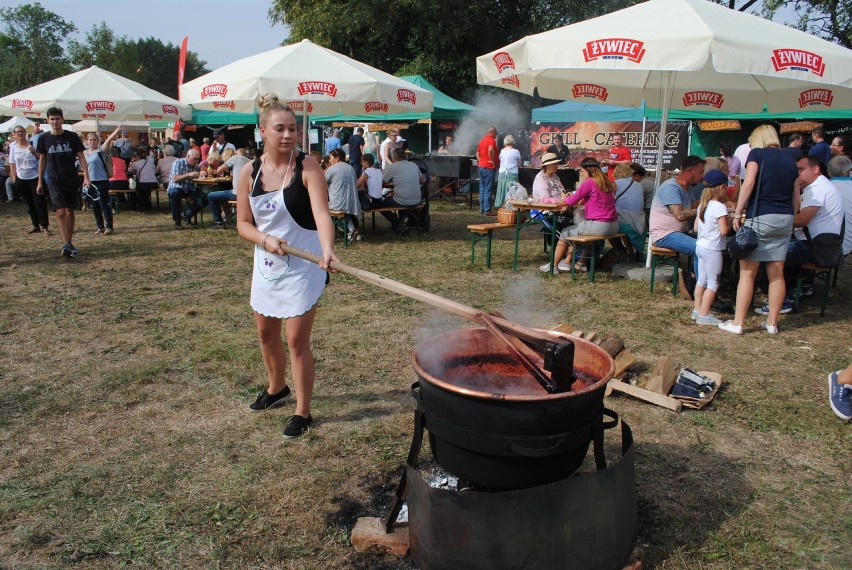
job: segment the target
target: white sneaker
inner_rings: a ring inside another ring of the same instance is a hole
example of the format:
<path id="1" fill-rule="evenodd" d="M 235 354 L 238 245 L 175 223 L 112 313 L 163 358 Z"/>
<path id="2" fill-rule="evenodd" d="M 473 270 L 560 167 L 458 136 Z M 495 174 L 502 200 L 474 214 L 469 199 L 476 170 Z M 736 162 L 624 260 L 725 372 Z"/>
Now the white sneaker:
<path id="1" fill-rule="evenodd" d="M 699 311 L 695 310 L 692 310 L 691 314 L 691 318 L 692 320 L 696 320 L 699 316 Z"/>
<path id="2" fill-rule="evenodd" d="M 771 325 L 767 322 L 765 320 L 762 324 L 762 327 L 770 334 L 778 334 L 778 329 L 777 325 Z"/>
<path id="3" fill-rule="evenodd" d="M 540 271 L 544 273 L 549 273 L 550 271 L 551 265 L 548 263 L 541 266 L 540 267 Z M 558 265 L 557 268 L 553 270 L 554 275 L 559 273 Z"/>
<path id="4" fill-rule="evenodd" d="M 570 272 L 571 268 L 570 264 L 563 262 L 559 262 L 557 265 L 557 269 L 560 271 L 566 272 Z"/>
<path id="5" fill-rule="evenodd" d="M 708 316 L 703 317 L 699 315 L 695 320 L 696 324 L 701 325 L 721 325 L 722 321 L 714 316 L 710 314 L 706 315 Z"/>
<path id="6" fill-rule="evenodd" d="M 732 320 L 728 320 L 718 325 L 718 327 L 722 330 L 730 333 L 739 335 L 743 334 L 743 327 L 740 325 L 735 325 Z"/>

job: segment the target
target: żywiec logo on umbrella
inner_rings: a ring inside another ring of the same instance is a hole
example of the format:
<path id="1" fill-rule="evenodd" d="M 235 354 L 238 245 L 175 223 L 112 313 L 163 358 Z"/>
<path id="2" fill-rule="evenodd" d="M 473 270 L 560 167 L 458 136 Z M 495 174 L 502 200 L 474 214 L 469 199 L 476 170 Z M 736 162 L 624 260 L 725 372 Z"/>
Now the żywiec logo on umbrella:
<path id="1" fill-rule="evenodd" d="M 220 84 L 214 84 L 208 85 L 202 88 L 201 93 L 201 99 L 214 98 L 212 97 L 224 99 L 227 96 L 228 88 L 226 84 Z"/>
<path id="2" fill-rule="evenodd" d="M 13 99 L 12 105 L 12 109 L 23 109 L 32 110 L 33 104 L 32 100 L 22 99 Z"/>
<path id="3" fill-rule="evenodd" d="M 336 85 L 333 83 L 318 81 L 308 81 L 298 83 L 298 91 L 301 96 L 309 94 L 324 95 L 335 97 L 338 91 Z"/>
<path id="4" fill-rule="evenodd" d="M 799 49 L 787 48 L 773 50 L 773 54 L 771 60 L 776 71 L 780 71 L 788 69 L 813 73 L 822 78 L 826 67 L 822 57 L 817 54 Z"/>
<path id="5" fill-rule="evenodd" d="M 167 104 L 162 104 L 162 113 L 165 115 L 175 115 L 175 116 L 179 115 L 178 109 L 175 105 Z"/>
<path id="6" fill-rule="evenodd" d="M 387 113 L 389 108 L 388 104 L 383 102 L 374 101 L 370 102 L 365 102 L 364 107 L 366 113 Z"/>
<path id="7" fill-rule="evenodd" d="M 831 107 L 833 100 L 833 93 L 831 89 L 819 88 L 814 88 L 801 92 L 799 98 L 799 104 L 800 108 L 811 106 L 820 106 Z"/>
<path id="8" fill-rule="evenodd" d="M 107 115 L 104 113 L 82 113 L 81 115 L 82 119 L 97 119 L 101 120 L 106 119 Z"/>
<path id="9" fill-rule="evenodd" d="M 145 120 L 162 120 L 164 117 L 164 115 L 158 114 L 147 114 L 147 112 L 144 116 Z"/>
<path id="10" fill-rule="evenodd" d="M 91 112 L 102 111 L 115 112 L 115 103 L 111 101 L 105 100 L 94 100 L 92 101 L 88 101 L 85 106 L 87 111 Z"/>
<path id="11" fill-rule="evenodd" d="M 224 101 L 214 101 L 213 104 L 214 109 L 223 108 L 227 108 L 233 110 L 235 109 L 235 102 L 232 100 L 228 100 Z"/>
<path id="12" fill-rule="evenodd" d="M 397 101 L 401 103 L 402 102 L 406 102 L 410 103 L 415 106 L 416 102 L 416 95 L 413 91 L 406 89 L 397 89 Z"/>
<path id="13" fill-rule="evenodd" d="M 707 91 L 692 91 L 684 93 L 682 101 L 684 106 L 688 107 L 693 106 L 710 106 L 720 109 L 724 103 L 724 97 L 722 93 Z"/>
<path id="14" fill-rule="evenodd" d="M 506 52 L 499 52 L 493 56 L 493 60 L 497 70 L 501 73 L 507 69 L 515 69 L 515 65 L 512 57 Z"/>
<path id="15" fill-rule="evenodd" d="M 583 50 L 583 55 L 586 62 L 593 61 L 599 59 L 626 59 L 635 63 L 640 63 L 646 51 L 644 48 L 644 42 L 637 40 L 625 38 L 604 38 L 587 42 L 586 46 Z"/>
<path id="16" fill-rule="evenodd" d="M 296 101 L 290 101 L 286 104 L 292 111 L 302 113 L 305 109 L 305 102 L 301 100 Z M 307 110 L 308 114 L 313 113 L 313 106 L 309 101 L 307 105 Z"/>
<path id="17" fill-rule="evenodd" d="M 602 101 L 606 101 L 608 97 L 608 90 L 604 87 L 599 85 L 587 83 L 583 83 L 581 84 L 574 84 L 572 87 L 572 94 L 574 98 L 593 98 Z"/>
<path id="18" fill-rule="evenodd" d="M 520 88 L 520 81 L 517 75 L 512 75 L 501 78 L 501 84 L 510 84 L 515 86 L 515 88 Z"/>

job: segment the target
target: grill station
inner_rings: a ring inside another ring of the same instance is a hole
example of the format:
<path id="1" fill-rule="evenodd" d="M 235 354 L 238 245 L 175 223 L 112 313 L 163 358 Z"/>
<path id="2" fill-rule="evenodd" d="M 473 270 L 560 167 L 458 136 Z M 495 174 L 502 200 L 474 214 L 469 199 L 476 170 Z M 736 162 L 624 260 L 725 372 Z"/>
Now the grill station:
<path id="1" fill-rule="evenodd" d="M 431 194 L 431 198 L 439 198 L 451 201 L 458 195 L 467 194 L 468 204 L 472 209 L 472 195 L 470 181 L 476 178 L 472 156 L 440 154 L 434 154 L 418 155 L 413 157 L 426 165 L 427 177 L 440 177 L 440 188 Z"/>
<path id="2" fill-rule="evenodd" d="M 416 403 L 412 441 L 403 475 L 384 521 L 385 530 L 391 533 L 405 500 L 408 504 L 408 528 L 411 556 L 422 570 L 537 568 L 621 569 L 628 560 L 637 537 L 637 521 L 633 442 L 630 427 L 621 421 L 621 459 L 608 467 L 604 451 L 604 431 L 619 424 L 616 414 L 604 408 L 605 389 L 616 368 L 608 352 L 586 340 L 555 332 L 526 327 L 393 280 L 334 261 L 330 268 L 484 325 L 434 336 L 416 348 L 412 363 L 418 377 L 410 392 Z M 458 479 L 457 489 L 438 489 L 428 485 L 416 466 L 426 431 L 434 462 Z M 596 471 L 576 474 L 592 446 Z M 285 245 L 286 252 L 317 263 L 322 258 Z"/>

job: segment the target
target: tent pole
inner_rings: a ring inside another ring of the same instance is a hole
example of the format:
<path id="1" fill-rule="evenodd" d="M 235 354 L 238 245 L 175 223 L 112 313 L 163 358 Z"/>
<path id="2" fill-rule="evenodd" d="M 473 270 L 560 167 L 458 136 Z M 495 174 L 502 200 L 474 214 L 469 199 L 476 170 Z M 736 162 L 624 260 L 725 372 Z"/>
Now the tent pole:
<path id="1" fill-rule="evenodd" d="M 640 153 L 639 157 L 640 159 L 636 162 L 642 163 L 642 157 L 644 154 L 645 142 L 646 128 L 647 116 L 647 112 L 643 113 L 642 132 L 642 136 L 640 144 Z"/>
<path id="2" fill-rule="evenodd" d="M 663 99 L 662 115 L 660 121 L 660 129 L 657 152 L 657 161 L 655 177 L 655 193 L 660 185 L 664 153 L 665 139 L 669 110 L 671 102 L 671 92 L 673 87 L 675 72 L 669 70 L 666 74 Z M 649 236 L 648 249 L 646 259 L 646 267 L 650 267 L 651 263 L 651 242 Z M 678 279 L 677 274 L 672 277 Z"/>
<path id="3" fill-rule="evenodd" d="M 309 155 L 310 151 L 309 145 L 308 126 L 309 125 L 308 118 L 308 101 L 303 99 L 303 152 Z"/>

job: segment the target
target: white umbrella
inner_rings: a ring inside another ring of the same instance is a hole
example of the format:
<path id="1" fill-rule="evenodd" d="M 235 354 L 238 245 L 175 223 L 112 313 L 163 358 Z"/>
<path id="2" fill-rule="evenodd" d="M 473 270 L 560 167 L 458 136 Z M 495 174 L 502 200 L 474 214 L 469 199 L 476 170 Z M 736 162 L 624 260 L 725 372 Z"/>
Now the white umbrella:
<path id="1" fill-rule="evenodd" d="M 433 96 L 431 92 L 406 81 L 306 40 L 278 48 L 236 61 L 179 86 L 180 99 L 198 109 L 223 110 L 250 113 L 257 111 L 256 100 L 261 94 L 274 93 L 306 121 L 307 115 L 368 114 L 403 113 L 409 111 L 431 111 L 433 107 Z"/>
<path id="2" fill-rule="evenodd" d="M 13 117 L 0 125 L 0 132 L 10 132 L 16 127 L 24 127 L 24 129 L 31 133 L 35 130 L 36 126 L 34 122 L 22 117 Z"/>
<path id="3" fill-rule="evenodd" d="M 852 108 L 852 51 L 803 32 L 704 0 L 653 0 L 606 15 L 527 37 L 477 59 L 477 82 L 531 94 L 537 89 L 541 97 L 639 107 L 644 97 L 648 108 L 713 110 L 721 112 L 760 112 L 765 105 L 769 112 Z"/>
<path id="4" fill-rule="evenodd" d="M 724 112 L 760 112 L 764 106 L 771 112 L 852 108 L 852 51 L 805 33 L 749 14 L 735 11 L 705 0 L 652 0 L 603 16 L 524 38 L 476 59 L 478 82 L 530 94 L 537 90 L 541 97 L 639 107 L 644 98 L 647 107 L 662 109 L 661 126 L 666 126 L 669 109 L 697 109 Z M 658 150 L 658 164 L 662 163 L 664 136 L 660 136 Z M 657 186 L 661 169 L 657 168 Z"/>
<path id="5" fill-rule="evenodd" d="M 280 100 L 295 105 L 307 102 L 309 114 L 339 114 L 399 113 L 409 111 L 431 111 L 433 107 L 431 92 L 406 81 L 306 40 L 278 48 L 236 61 L 184 84 L 179 87 L 180 99 L 198 109 L 228 109 L 239 112 L 256 112 L 256 97 L 268 93 L 276 93 Z"/>
<path id="6" fill-rule="evenodd" d="M 97 67 L 97 65 L 29 88 L 0 98 L 0 114 L 40 118 L 45 118 L 48 107 L 61 107 L 66 120 L 74 119 L 115 120 L 164 120 L 182 118 L 191 119 L 191 108 L 141 84 Z"/>

